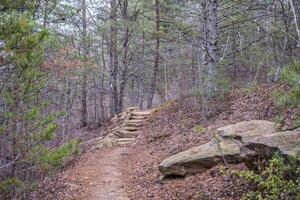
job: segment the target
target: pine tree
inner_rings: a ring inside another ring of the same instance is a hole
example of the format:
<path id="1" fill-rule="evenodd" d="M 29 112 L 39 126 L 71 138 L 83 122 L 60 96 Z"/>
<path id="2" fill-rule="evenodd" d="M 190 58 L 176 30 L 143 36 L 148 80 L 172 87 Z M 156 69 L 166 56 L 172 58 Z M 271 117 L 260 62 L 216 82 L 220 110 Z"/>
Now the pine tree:
<path id="1" fill-rule="evenodd" d="M 36 1 L 23 1 L 23 4 L 19 4 L 14 1 L 4 1 L 0 15 L 0 42 L 2 43 L 1 52 L 5 53 L 4 67 L 3 70 L 9 74 L 6 82 L 1 91 L 1 100 L 5 105 L 6 110 L 0 110 L 0 115 L 3 120 L 0 130 L 1 130 L 0 139 L 7 140 L 9 144 L 6 150 L 8 162 L 4 166 L 0 166 L 2 170 L 7 170 L 7 178 L 0 181 L 0 193 L 8 195 L 8 192 L 16 195 L 20 186 L 27 186 L 30 182 L 21 170 L 25 168 L 35 169 L 35 173 L 41 170 L 49 170 L 55 167 L 61 166 L 65 157 L 77 151 L 77 142 L 73 141 L 63 146 L 56 149 L 50 149 L 48 143 L 54 139 L 56 130 L 58 126 L 56 120 L 60 113 L 47 113 L 47 109 L 49 102 L 44 101 L 42 94 L 46 84 L 45 79 L 45 75 L 40 68 L 43 62 L 44 56 L 44 49 L 49 33 L 45 30 L 38 30 L 34 18 L 34 14 L 36 7 Z"/>

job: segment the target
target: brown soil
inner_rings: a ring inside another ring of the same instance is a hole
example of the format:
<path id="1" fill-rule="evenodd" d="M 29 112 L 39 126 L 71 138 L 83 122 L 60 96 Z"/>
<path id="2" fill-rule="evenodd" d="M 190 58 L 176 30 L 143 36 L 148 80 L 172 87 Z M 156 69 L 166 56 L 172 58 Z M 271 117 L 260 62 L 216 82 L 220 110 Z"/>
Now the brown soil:
<path id="1" fill-rule="evenodd" d="M 104 149 L 90 154 L 72 169 L 68 170 L 64 173 L 64 177 L 74 184 L 82 186 L 82 190 L 86 193 L 76 199 L 95 200 L 113 200 L 111 199 L 120 200 L 128 200 L 124 187 L 122 177 L 122 171 L 121 171 L 123 159 L 128 156 L 128 148 L 117 148 Z"/>
<path id="2" fill-rule="evenodd" d="M 124 188 L 124 182 L 122 178 L 122 171 L 124 160 L 131 156 L 128 147 L 115 147 L 111 148 L 103 149 L 92 152 L 88 152 L 77 162 L 75 166 L 69 168 L 60 174 L 58 179 L 47 181 L 44 183 L 48 188 L 37 195 L 34 199 L 46 199 L 81 200 L 129 200 L 128 196 Z"/>

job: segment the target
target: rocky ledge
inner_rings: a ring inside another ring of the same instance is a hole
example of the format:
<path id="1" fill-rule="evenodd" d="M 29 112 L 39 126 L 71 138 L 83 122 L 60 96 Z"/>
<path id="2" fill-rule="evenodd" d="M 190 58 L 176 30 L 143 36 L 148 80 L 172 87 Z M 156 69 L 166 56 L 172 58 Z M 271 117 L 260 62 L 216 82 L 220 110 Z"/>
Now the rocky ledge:
<path id="1" fill-rule="evenodd" d="M 247 166 L 252 168 L 256 166 L 256 162 L 260 157 L 268 158 L 276 152 L 287 158 L 287 160 L 293 160 L 299 162 L 300 142 L 300 129 L 297 129 L 289 131 L 279 131 L 279 127 L 277 123 L 261 120 L 254 120 L 237 123 L 233 125 L 229 125 L 218 129 L 214 139 L 207 143 L 187 150 L 171 156 L 162 161 L 159 167 L 160 172 L 165 176 L 184 176 L 188 174 L 200 172 L 211 168 L 220 163 L 230 164 L 231 163 L 245 163 Z"/>

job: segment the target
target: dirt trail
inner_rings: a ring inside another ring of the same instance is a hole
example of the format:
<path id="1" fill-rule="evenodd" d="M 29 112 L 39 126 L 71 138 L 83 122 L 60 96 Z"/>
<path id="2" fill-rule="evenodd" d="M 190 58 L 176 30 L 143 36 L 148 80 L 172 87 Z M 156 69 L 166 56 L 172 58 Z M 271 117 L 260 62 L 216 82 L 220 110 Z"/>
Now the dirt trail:
<path id="1" fill-rule="evenodd" d="M 95 152 L 86 153 L 74 167 L 67 170 L 64 174 L 64 178 L 68 180 L 74 187 L 81 191 L 80 198 L 76 198 L 74 199 L 95 200 L 129 200 L 128 196 L 124 188 L 125 178 L 122 174 L 122 171 L 125 171 L 129 167 L 124 165 L 125 161 L 129 159 L 131 149 L 129 146 L 135 142 L 137 134 L 139 134 L 138 129 L 142 126 L 144 121 L 149 117 L 154 110 L 147 110 L 141 111 L 133 107 L 127 109 L 119 115 L 116 115 L 111 121 L 117 126 L 103 139 L 101 136 L 100 140 L 96 139 L 92 140 L 93 147 L 90 150 Z M 85 144 L 92 143 L 90 141 Z"/>
<path id="2" fill-rule="evenodd" d="M 65 172 L 65 177 L 70 180 L 76 185 L 80 187 L 85 193 L 78 199 L 91 200 L 129 200 L 126 193 L 124 189 L 124 182 L 122 179 L 122 166 L 123 161 L 129 154 L 130 147 L 115 147 L 113 148 L 102 149 L 93 153 L 90 153 L 83 158 L 80 163 L 73 168 Z"/>

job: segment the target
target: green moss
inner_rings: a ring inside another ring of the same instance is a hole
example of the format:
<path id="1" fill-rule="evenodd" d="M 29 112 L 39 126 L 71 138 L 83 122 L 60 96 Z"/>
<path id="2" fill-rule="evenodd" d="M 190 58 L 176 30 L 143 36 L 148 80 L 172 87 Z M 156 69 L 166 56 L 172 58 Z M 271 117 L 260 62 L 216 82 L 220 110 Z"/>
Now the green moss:
<path id="1" fill-rule="evenodd" d="M 201 125 L 198 125 L 194 126 L 192 130 L 196 133 L 201 134 L 205 133 L 207 129 Z"/>

